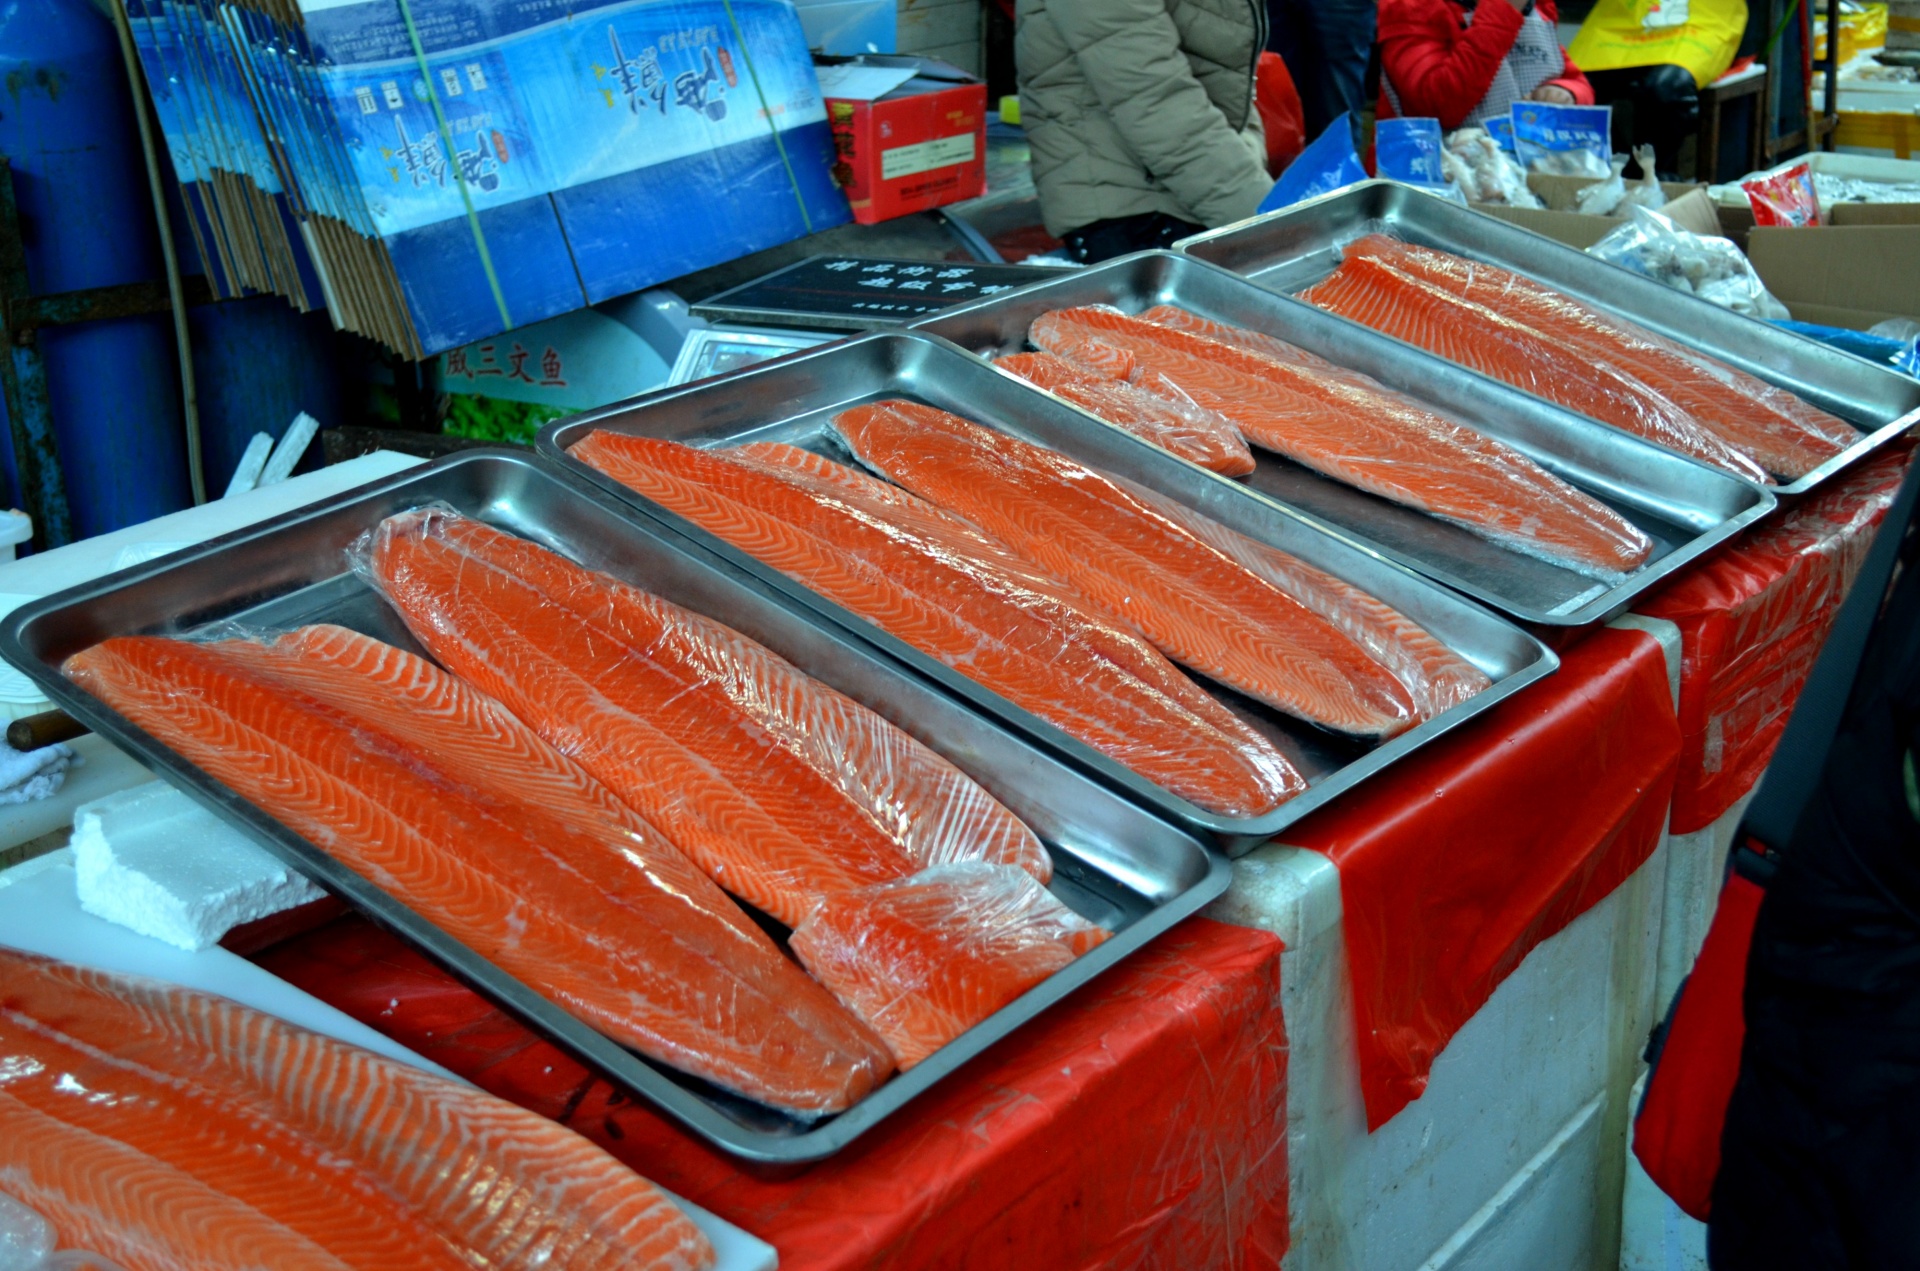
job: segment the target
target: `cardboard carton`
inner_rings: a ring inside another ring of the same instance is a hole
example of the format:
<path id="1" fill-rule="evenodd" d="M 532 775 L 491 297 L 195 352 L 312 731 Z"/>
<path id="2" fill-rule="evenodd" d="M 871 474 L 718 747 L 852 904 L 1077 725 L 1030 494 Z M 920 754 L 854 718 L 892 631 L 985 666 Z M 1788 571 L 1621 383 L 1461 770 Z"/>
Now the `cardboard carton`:
<path id="1" fill-rule="evenodd" d="M 1576 211 L 1578 193 L 1600 179 L 1529 173 L 1528 186 L 1546 206 L 1541 210 L 1480 203 L 1471 204 L 1474 209 L 1583 250 L 1620 224 L 1620 217 L 1590 215 Z M 1669 203 L 1660 210 L 1692 233 L 1721 234 L 1714 220 L 1712 203 L 1703 194 L 1704 187 L 1691 183 L 1661 183 Z"/>
<path id="2" fill-rule="evenodd" d="M 1798 320 L 1860 330 L 1892 317 L 1920 319 L 1920 219 L 1904 224 L 1866 224 L 1797 228 L 1763 227 L 1752 229 L 1746 251 L 1767 287 Z"/>
<path id="3" fill-rule="evenodd" d="M 866 56 L 857 62 L 822 66 L 819 70 L 836 152 L 835 177 L 845 189 L 856 221 L 868 225 L 978 196 L 984 192 L 986 87 L 978 78 L 935 59 L 895 56 Z"/>
<path id="4" fill-rule="evenodd" d="M 1503 205 L 1473 204 L 1475 210 L 1520 226 L 1583 251 L 1622 224 L 1622 218 L 1599 216 L 1554 208 L 1551 204 L 1545 209 L 1523 209 Z M 1682 228 L 1691 232 L 1713 235 L 1721 234 L 1715 207 L 1699 185 L 1663 184 L 1670 201 L 1658 210 Z M 1544 180 L 1560 182 L 1576 180 L 1581 187 L 1592 182 L 1588 180 L 1562 178 L 1543 178 L 1536 175 L 1528 183 Z"/>

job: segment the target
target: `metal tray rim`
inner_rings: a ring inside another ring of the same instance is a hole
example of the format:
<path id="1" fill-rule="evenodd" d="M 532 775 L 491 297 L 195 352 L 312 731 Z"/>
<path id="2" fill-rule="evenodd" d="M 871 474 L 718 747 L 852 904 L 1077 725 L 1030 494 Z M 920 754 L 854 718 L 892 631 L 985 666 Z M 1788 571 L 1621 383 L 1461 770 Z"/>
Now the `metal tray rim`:
<path id="1" fill-rule="evenodd" d="M 714 571 L 715 563 L 618 502 L 587 490 L 536 456 L 502 448 L 474 448 L 389 475 L 213 539 L 28 602 L 0 620 L 0 656 L 45 690 L 50 700 L 117 746 L 135 755 L 210 812 L 254 838 L 275 855 L 319 879 L 361 913 L 408 939 L 488 996 L 598 1069 L 639 1093 L 683 1127 L 742 1160 L 769 1166 L 803 1165 L 830 1157 L 958 1068 L 1223 894 L 1231 882 L 1231 865 L 1201 840 L 1187 836 L 1206 861 L 1206 875 L 943 1047 L 912 1073 L 897 1075 L 851 1108 L 810 1129 L 785 1137 L 762 1133 L 734 1124 L 643 1059 L 547 1002 L 543 996 L 451 937 L 237 794 L 27 651 L 22 635 L 31 625 L 83 602 L 96 601 L 132 583 L 212 558 L 236 544 L 273 536 L 380 494 L 403 489 L 452 468 L 477 463 L 509 463 L 528 467 L 575 495 L 591 498 L 602 510 Z M 867 656 L 898 676 L 910 673 L 869 651 Z M 790 602 L 783 605 L 799 619 L 831 632 Z M 914 677 L 928 692 L 941 690 Z"/>
<path id="2" fill-rule="evenodd" d="M 823 618 L 1012 727 L 1167 818 L 1214 835 L 1234 856 L 1250 850 L 1412 751 L 1461 726 L 1537 680 L 1557 671 L 1560 659 L 1548 645 L 1472 599 L 1447 590 L 1375 549 L 1304 513 L 1269 499 L 1260 505 L 1445 595 L 1456 603 L 1520 634 L 1531 647 L 1535 659 L 1472 699 L 1392 739 L 1267 814 L 1249 819 L 1213 813 L 1148 781 L 1087 745 L 789 578 L 714 535 L 570 456 L 566 451 L 581 432 L 630 409 L 689 395 L 690 386 L 665 390 L 553 422 L 541 430 L 536 444 L 539 452 L 581 483 L 624 503 L 635 511 L 814 609 Z M 935 347 L 987 372 L 986 364 L 947 341 L 913 331 L 883 331 L 820 347 L 779 360 L 785 368 L 878 342 L 906 342 Z M 771 364 L 743 367 L 700 383 L 703 389 L 762 374 Z M 1160 460 L 1172 460 L 1165 451 L 1101 421 L 1095 421 L 1124 441 L 1148 449 Z M 1245 495 L 1245 488 L 1205 469 L 1193 469 Z"/>
<path id="3" fill-rule="evenodd" d="M 1381 544 L 1353 529 L 1333 525 L 1266 492 L 1243 485 L 1248 494 L 1323 526 L 1328 530 L 1521 621 L 1547 626 L 1577 627 L 1610 619 L 1627 610 L 1636 599 L 1773 511 L 1777 504 L 1774 489 L 1711 469 L 1689 457 L 1661 449 L 1662 453 L 1757 494 L 1753 504 L 1571 610 L 1551 612 L 1517 605 L 1433 563 Z M 988 313 L 1054 288 L 1066 290 L 1102 274 L 1140 268 L 1145 262 L 1178 261 L 1169 268 L 1194 268 L 1288 304 L 1304 303 L 1202 258 L 1165 250 L 1153 250 L 1130 254 L 1056 279 L 1038 282 L 1014 292 L 974 301 L 908 324 L 905 332 L 943 341 L 971 356 L 979 356 L 933 329 L 966 316 Z M 1526 398 L 1587 431 L 1605 426 L 1533 398 L 1496 380 L 1479 377 L 1495 398 Z M 1416 346 L 1394 341 L 1415 364 L 1441 360 Z M 1116 427 L 1072 402 L 1047 393 L 1064 406 L 1108 427 Z M 1035 393 L 1048 391 L 994 368 Z M 1660 449 L 1636 438 L 1626 437 L 1634 449 Z M 1192 462 L 1170 453 L 1168 459 L 1185 465 Z M 1361 326 L 1368 335 L 1390 339 Z M 1920 423 L 1920 408 L 1913 418 Z"/>
<path id="4" fill-rule="evenodd" d="M 1232 241 L 1280 218 L 1297 219 L 1313 209 L 1368 196 L 1377 190 L 1393 191 L 1396 183 L 1375 178 L 1363 181 L 1273 212 L 1263 213 L 1233 224 L 1209 230 L 1175 241 L 1168 249 L 1216 268 L 1227 268 L 1205 255 L 1208 245 Z M 1920 405 L 1889 422 L 1863 432 L 1859 441 L 1789 484 L 1760 486 L 1781 500 L 1802 497 L 1842 471 L 1851 468 L 1910 430 L 1920 427 Z M 1493 225 L 1487 230 L 1499 239 L 1520 233 L 1596 267 L 1614 269 L 1629 278 L 1638 279 L 1631 271 L 1590 257 L 1572 247 L 1490 217 L 1482 217 Z M 1842 350 L 1827 350 L 1876 371 L 1891 370 Z M 1246 274 L 1228 269 L 1240 277 L 1275 294 L 1288 295 Z M 1776 335 L 1807 340 L 1797 333 L 1771 328 L 1753 318 L 1746 318 Z M 1670 298 L 1692 304 L 1711 303 L 1674 291 Z M 1696 350 L 1713 355 L 1718 351 L 1697 342 L 1689 342 Z M 1721 309 L 1731 317 L 1747 317 Z M 1622 316 L 1638 321 L 1634 315 L 1623 312 Z M 1500 382 L 1481 375 L 1491 384 Z M 1481 374 L 1462 367 L 1470 374 Z"/>

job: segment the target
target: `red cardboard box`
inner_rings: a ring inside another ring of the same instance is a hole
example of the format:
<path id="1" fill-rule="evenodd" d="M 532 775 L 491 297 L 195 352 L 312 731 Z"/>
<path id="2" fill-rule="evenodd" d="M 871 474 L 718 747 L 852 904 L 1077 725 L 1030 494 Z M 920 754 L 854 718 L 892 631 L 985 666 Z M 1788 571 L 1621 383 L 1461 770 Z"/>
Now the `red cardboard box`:
<path id="1" fill-rule="evenodd" d="M 985 190 L 985 84 L 960 69 L 934 59 L 871 55 L 854 61 L 817 67 L 836 149 L 835 178 L 847 192 L 855 220 L 866 225 L 978 196 Z"/>

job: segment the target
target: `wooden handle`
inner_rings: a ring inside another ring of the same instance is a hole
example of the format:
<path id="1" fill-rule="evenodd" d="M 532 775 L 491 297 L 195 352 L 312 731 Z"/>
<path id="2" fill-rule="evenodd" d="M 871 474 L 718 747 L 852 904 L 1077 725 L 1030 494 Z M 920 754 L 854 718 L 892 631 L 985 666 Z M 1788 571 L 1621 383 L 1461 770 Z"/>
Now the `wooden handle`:
<path id="1" fill-rule="evenodd" d="M 70 740 L 87 734 L 90 730 L 63 711 L 55 709 L 11 721 L 6 727 L 6 743 L 15 750 L 23 752 L 39 749 L 49 745 Z"/>

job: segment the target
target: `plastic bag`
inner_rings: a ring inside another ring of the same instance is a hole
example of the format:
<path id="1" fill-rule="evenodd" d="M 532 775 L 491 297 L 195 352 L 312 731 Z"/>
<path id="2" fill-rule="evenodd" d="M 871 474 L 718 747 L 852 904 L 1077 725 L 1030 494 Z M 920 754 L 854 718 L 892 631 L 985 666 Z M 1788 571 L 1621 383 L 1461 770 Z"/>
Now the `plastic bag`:
<path id="1" fill-rule="evenodd" d="M 1512 119 L 1510 114 L 1506 116 L 1492 116 L 1484 121 L 1484 129 L 1499 148 L 1509 155 L 1515 154 L 1516 146 Z"/>
<path id="2" fill-rule="evenodd" d="M 1513 104 L 1510 111 L 1517 155 L 1526 169 L 1548 174 L 1605 178 L 1611 175 L 1610 107 L 1527 102 Z"/>
<path id="3" fill-rule="evenodd" d="M 1465 203 L 1468 196 L 1451 179 L 1443 162 L 1444 148 L 1438 120 L 1433 118 L 1394 118 L 1378 121 L 1375 133 L 1375 155 L 1376 175 L 1408 185 L 1439 197 Z"/>
<path id="4" fill-rule="evenodd" d="M 1809 166 L 1802 161 L 1780 171 L 1743 181 L 1740 186 L 1746 194 L 1756 226 L 1802 227 L 1825 224 Z"/>
<path id="5" fill-rule="evenodd" d="M 1629 220 L 1588 249 L 1589 254 L 1659 281 L 1669 286 L 1746 315 L 1761 318 L 1788 318 L 1787 308 L 1769 293 L 1748 260 L 1729 239 L 1694 234 L 1681 229 L 1660 213 L 1644 207 L 1632 206 Z"/>
<path id="6" fill-rule="evenodd" d="M 1343 113 L 1331 122 L 1327 127 L 1280 176 L 1256 210 L 1264 213 L 1331 192 L 1368 178 L 1354 142 L 1352 121 L 1349 114 Z"/>
<path id="7" fill-rule="evenodd" d="M 1021 869 L 976 863 L 935 867 L 907 879 L 828 897 L 794 930 L 789 945 L 802 964 L 886 1041 L 903 1072 L 1109 937 L 1108 931 L 1074 913 Z"/>
<path id="8" fill-rule="evenodd" d="M 1691 74 L 1697 87 L 1704 87 L 1729 70 L 1748 24 L 1748 5 L 1741 0 L 1597 0 L 1567 48 L 1571 61 L 1586 73 L 1667 64 L 1681 65 Z"/>
<path id="9" fill-rule="evenodd" d="M 1491 119 L 1486 127 L 1470 126 L 1458 129 L 1447 137 L 1442 155 L 1442 169 L 1449 180 L 1463 190 L 1470 201 L 1538 209 L 1544 205 L 1527 185 L 1526 174 L 1510 153 L 1512 133 L 1510 120 Z M 1503 149 L 1492 131 L 1495 123 L 1504 124 L 1509 148 Z"/>

